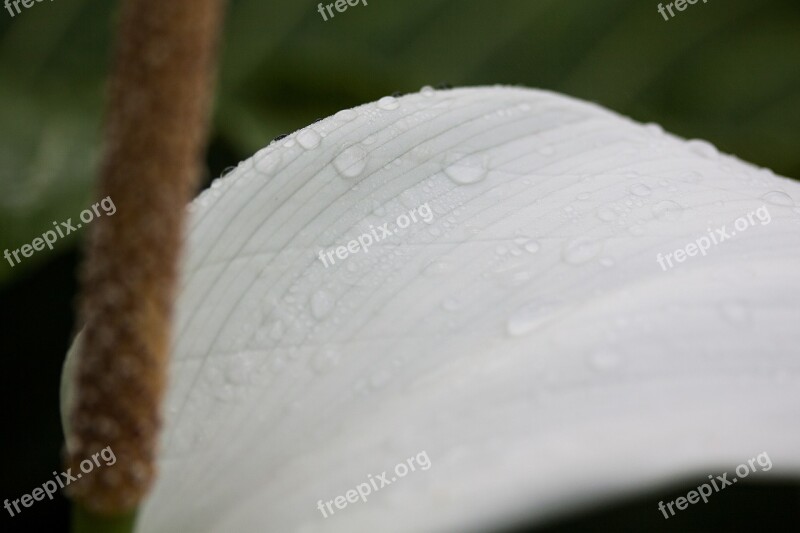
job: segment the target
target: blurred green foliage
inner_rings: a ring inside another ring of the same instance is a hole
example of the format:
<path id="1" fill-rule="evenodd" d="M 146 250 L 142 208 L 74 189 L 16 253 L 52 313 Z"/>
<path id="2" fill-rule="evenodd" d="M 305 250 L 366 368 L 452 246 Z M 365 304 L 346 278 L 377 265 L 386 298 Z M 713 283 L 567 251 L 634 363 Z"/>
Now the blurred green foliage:
<path id="1" fill-rule="evenodd" d="M 279 134 L 293 131 L 317 119 L 396 91 L 409 92 L 444 81 L 455 85 L 514 84 L 551 89 L 596 102 L 641 121 L 654 121 L 680 136 L 707 138 L 724 150 L 788 176 L 800 177 L 800 4 L 795 0 L 715 0 L 694 5 L 665 22 L 652 0 L 373 0 L 325 22 L 316 10 L 317 2 L 232 0 L 227 20 L 216 114 L 210 154 L 210 175 L 249 156 Z M 91 185 L 100 150 L 104 86 L 117 3 L 104 0 L 60 0 L 35 5 L 13 18 L 5 11 L 0 12 L 0 247 L 15 249 L 39 236 L 55 222 L 75 217 L 91 203 Z M 54 253 L 44 249 L 12 269 L 5 261 L 0 270 L 0 284 Z M 64 249 L 72 244 L 66 238 L 55 246 Z"/>

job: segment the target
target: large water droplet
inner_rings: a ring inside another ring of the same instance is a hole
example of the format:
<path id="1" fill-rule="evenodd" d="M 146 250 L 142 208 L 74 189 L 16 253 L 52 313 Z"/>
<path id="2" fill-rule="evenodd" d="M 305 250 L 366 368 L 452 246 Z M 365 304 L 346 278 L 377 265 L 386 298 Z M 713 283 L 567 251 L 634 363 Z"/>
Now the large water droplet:
<path id="1" fill-rule="evenodd" d="M 571 241 L 565 245 L 562 251 L 562 257 L 564 261 L 570 264 L 579 264 L 584 263 L 592 259 L 599 254 L 602 249 L 602 242 L 595 241 L 586 237 L 581 237 Z"/>
<path id="2" fill-rule="evenodd" d="M 272 175 L 275 171 L 282 160 L 281 151 L 267 148 L 256 154 L 255 168 L 259 172 L 266 175 Z"/>
<path id="3" fill-rule="evenodd" d="M 423 96 L 427 97 L 431 97 L 435 94 L 435 90 L 433 87 L 426 85 L 421 88 L 420 92 Z"/>
<path id="4" fill-rule="evenodd" d="M 485 157 L 477 155 L 468 155 L 463 157 L 455 156 L 460 158 L 445 168 L 445 174 L 454 182 L 460 185 L 472 184 L 481 181 L 486 177 L 488 164 Z"/>
<path id="5" fill-rule="evenodd" d="M 353 120 L 358 116 L 357 112 L 351 109 L 347 109 L 339 112 L 335 115 L 335 118 L 348 122 Z"/>
<path id="6" fill-rule="evenodd" d="M 363 171 L 366 165 L 367 159 L 367 153 L 365 149 L 358 145 L 354 145 L 342 151 L 334 160 L 334 166 L 341 175 L 346 178 L 354 178 L 360 175 Z"/>
<path id="7" fill-rule="evenodd" d="M 658 124 L 656 123 L 648 123 L 644 125 L 645 128 L 650 134 L 658 136 L 662 135 L 664 132 L 663 128 Z"/>
<path id="8" fill-rule="evenodd" d="M 782 191 L 771 191 L 762 196 L 761 199 L 767 202 L 778 206 L 793 207 L 795 204 L 794 200 L 786 193 Z"/>
<path id="9" fill-rule="evenodd" d="M 321 143 L 321 137 L 318 132 L 311 128 L 307 128 L 298 133 L 297 137 L 297 141 L 303 149 L 310 150 L 316 148 Z"/>
<path id="10" fill-rule="evenodd" d="M 663 218 L 667 220 L 673 220 L 678 217 L 678 216 L 683 209 L 680 205 L 673 201 L 669 200 L 664 200 L 656 204 L 651 208 L 653 215 L 657 218 Z"/>
<path id="11" fill-rule="evenodd" d="M 386 96 L 377 101 L 377 106 L 384 110 L 393 110 L 399 108 L 399 102 L 395 97 L 391 96 Z"/>
<path id="12" fill-rule="evenodd" d="M 716 158 L 719 154 L 715 146 L 706 141 L 698 139 L 695 139 L 688 141 L 687 145 L 692 152 L 702 157 L 709 159 Z"/>

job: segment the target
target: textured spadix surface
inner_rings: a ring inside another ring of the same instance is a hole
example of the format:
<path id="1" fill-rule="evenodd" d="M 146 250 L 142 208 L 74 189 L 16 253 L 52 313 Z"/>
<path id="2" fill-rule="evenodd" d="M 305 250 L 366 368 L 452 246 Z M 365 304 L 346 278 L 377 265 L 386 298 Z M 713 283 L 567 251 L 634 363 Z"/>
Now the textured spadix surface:
<path id="1" fill-rule="evenodd" d="M 522 516 L 535 518 L 689 474 L 701 482 L 766 450 L 775 467 L 753 477 L 800 473 L 800 286 L 796 278 L 800 261 L 800 185 L 719 152 L 704 141 L 686 141 L 589 104 L 544 91 L 496 87 L 423 92 L 344 111 L 268 146 L 205 192 L 192 206 L 189 242 L 179 300 L 159 479 L 141 514 L 139 531 L 331 531 L 470 531 Z M 316 506 L 346 491 L 424 450 L 433 463 L 325 519 Z M 430 205 L 434 219 L 417 223 L 326 268 L 317 253 L 344 244 L 424 204 Z M 748 229 L 665 272 L 655 260 L 724 225 L 730 234 L 735 220 L 765 205 L 770 222 L 755 221 Z"/>

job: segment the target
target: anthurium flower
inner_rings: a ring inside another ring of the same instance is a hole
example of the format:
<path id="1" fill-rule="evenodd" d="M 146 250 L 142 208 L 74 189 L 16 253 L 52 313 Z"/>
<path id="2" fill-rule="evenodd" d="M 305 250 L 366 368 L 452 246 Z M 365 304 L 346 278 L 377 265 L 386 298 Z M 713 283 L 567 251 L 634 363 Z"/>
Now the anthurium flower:
<path id="1" fill-rule="evenodd" d="M 800 184 L 716 150 L 708 141 L 678 139 L 654 124 L 642 125 L 595 105 L 546 91 L 504 87 L 478 87 L 391 97 L 328 117 L 264 148 L 194 200 L 177 311 L 158 482 L 139 515 L 138 531 L 248 532 L 473 531 L 525 518 L 532 522 L 690 475 L 704 479 L 766 451 L 775 466 L 760 477 L 800 473 L 800 305 L 800 208 Z M 417 458 L 417 468 L 400 477 L 397 465 Z M 367 497 L 350 497 L 367 482 L 372 487 Z"/>

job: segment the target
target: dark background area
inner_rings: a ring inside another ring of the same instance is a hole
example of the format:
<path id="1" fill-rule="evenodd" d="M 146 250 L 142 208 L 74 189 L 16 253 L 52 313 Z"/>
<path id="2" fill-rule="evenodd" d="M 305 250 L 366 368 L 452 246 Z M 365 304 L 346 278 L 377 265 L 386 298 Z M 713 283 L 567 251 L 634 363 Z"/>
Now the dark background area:
<path id="1" fill-rule="evenodd" d="M 408 92 L 445 82 L 455 85 L 513 84 L 549 89 L 596 102 L 642 122 L 656 122 L 679 136 L 708 139 L 724 151 L 793 178 L 800 176 L 800 8 L 797 0 L 711 0 L 691 6 L 665 22 L 651 0 L 402 0 L 371 0 L 323 22 L 314 2 L 233 0 L 227 22 L 216 112 L 203 186 L 280 134 L 298 129 L 317 119 L 397 91 Z M 91 183 L 100 150 L 104 81 L 117 2 L 98 0 L 59 0 L 39 3 L 13 18 L 0 10 L 0 248 L 16 248 L 91 204 Z M 0 270 L 2 369 L 0 381 L 3 415 L 0 445 L 3 461 L 0 498 L 19 498 L 60 471 L 61 436 L 58 401 L 61 364 L 71 339 L 80 234 L 57 242 L 54 251 L 42 250 L 12 269 L 4 260 Z M 800 488 L 797 482 L 742 483 L 666 522 L 654 506 L 691 490 L 699 481 L 688 479 L 682 487 L 672 486 L 579 516 L 565 517 L 537 531 L 797 531 Z M 69 507 L 60 493 L 54 501 L 40 501 L 12 520 L 2 508 L 1 531 L 65 531 Z"/>

